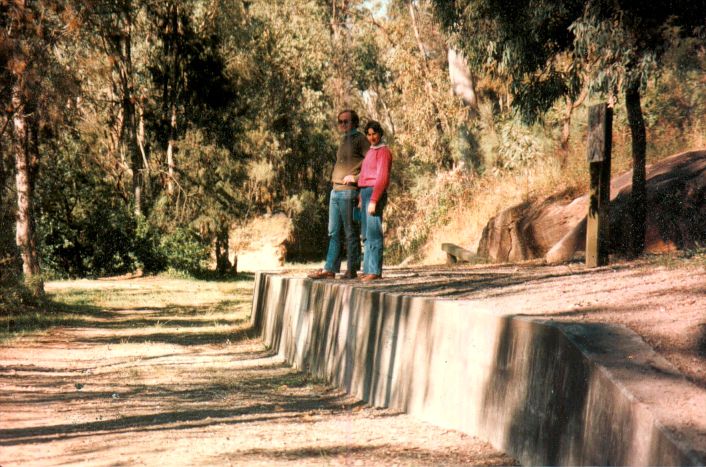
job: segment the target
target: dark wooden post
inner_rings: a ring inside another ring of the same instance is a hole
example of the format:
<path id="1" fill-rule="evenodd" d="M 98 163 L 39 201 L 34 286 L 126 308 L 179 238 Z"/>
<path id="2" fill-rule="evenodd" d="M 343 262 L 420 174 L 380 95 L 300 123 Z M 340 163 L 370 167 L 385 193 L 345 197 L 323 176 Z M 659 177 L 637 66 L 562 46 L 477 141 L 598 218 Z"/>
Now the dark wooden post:
<path id="1" fill-rule="evenodd" d="M 586 266 L 591 268 L 608 264 L 609 216 L 611 161 L 612 109 L 605 103 L 589 107 L 589 125 L 587 151 L 587 156 L 590 172 L 590 192 L 586 236 Z"/>

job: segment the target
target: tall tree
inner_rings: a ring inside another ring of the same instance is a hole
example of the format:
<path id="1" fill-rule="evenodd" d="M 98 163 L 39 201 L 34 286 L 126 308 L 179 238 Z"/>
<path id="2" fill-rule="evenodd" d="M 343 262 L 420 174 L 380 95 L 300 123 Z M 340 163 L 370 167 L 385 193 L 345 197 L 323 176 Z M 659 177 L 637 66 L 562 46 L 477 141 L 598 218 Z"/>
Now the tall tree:
<path id="1" fill-rule="evenodd" d="M 144 100 L 138 87 L 138 72 L 134 58 L 134 45 L 136 40 L 137 22 L 142 5 L 140 0 L 96 0 L 92 5 L 92 10 L 89 16 L 92 27 L 88 32 L 89 37 L 97 41 L 97 46 L 101 49 L 112 65 L 113 93 L 119 105 L 115 120 L 119 128 L 118 139 L 121 158 L 129 169 L 131 174 L 132 201 L 135 214 L 140 217 L 143 213 L 143 193 L 145 186 L 145 173 L 149 168 L 139 128 Z"/>
<path id="2" fill-rule="evenodd" d="M 179 27 L 180 19 L 178 2 L 167 2 L 167 9 L 168 13 L 165 23 L 165 54 L 168 58 L 169 64 L 169 75 L 170 79 L 164 87 L 164 106 L 169 123 L 169 128 L 166 154 L 167 158 L 167 191 L 170 196 L 174 195 L 175 175 L 174 147 L 177 134 L 177 114 L 179 94 L 183 83 L 181 69 L 181 63 L 179 49 L 179 40 L 180 34 Z"/>
<path id="3" fill-rule="evenodd" d="M 9 109 L 12 131 L 12 149 L 14 153 L 17 203 L 16 218 L 16 243 L 22 259 L 24 278 L 31 291 L 37 296 L 43 294 L 43 285 L 37 250 L 34 211 L 34 190 L 39 164 L 40 131 L 49 131 L 62 117 L 68 106 L 74 84 L 65 64 L 60 61 L 58 45 L 65 37 L 75 31 L 78 20 L 76 12 L 69 3 L 56 1 L 38 2 L 20 0 L 13 2 L 4 2 L 0 4 L 2 35 L 0 40 L 4 62 L 2 77 L 10 91 L 4 96 L 4 108 Z"/>
<path id="4" fill-rule="evenodd" d="M 576 37 L 573 47 L 577 58 L 591 65 L 589 69 L 591 83 L 594 89 L 600 89 L 610 94 L 622 92 L 624 96 L 628 122 L 631 130 L 633 167 L 632 184 L 632 201 L 631 254 L 635 256 L 643 252 L 646 232 L 646 158 L 647 135 L 641 100 L 641 94 L 648 79 L 658 75 L 658 62 L 670 45 L 670 30 L 683 37 L 700 35 L 706 23 L 706 0 L 691 1 L 653 2 L 647 3 L 634 0 L 624 0 L 617 2 L 602 0 L 595 0 L 588 3 L 571 28 Z"/>
<path id="5" fill-rule="evenodd" d="M 588 79 L 591 89 L 609 94 L 623 92 L 632 139 L 633 156 L 632 227 L 632 254 L 639 254 L 644 247 L 645 225 L 645 176 L 646 130 L 640 100 L 642 84 L 657 71 L 654 65 L 667 46 L 664 28 L 675 27 L 684 35 L 697 34 L 697 27 L 704 27 L 705 0 L 645 3 L 637 0 L 548 1 L 514 0 L 509 2 L 496 0 L 458 0 L 452 3 L 434 0 L 437 14 L 478 70 L 504 77 L 509 83 L 514 105 L 529 121 L 539 119 L 558 99 L 568 97 L 570 102 L 579 101 L 584 79 Z"/>

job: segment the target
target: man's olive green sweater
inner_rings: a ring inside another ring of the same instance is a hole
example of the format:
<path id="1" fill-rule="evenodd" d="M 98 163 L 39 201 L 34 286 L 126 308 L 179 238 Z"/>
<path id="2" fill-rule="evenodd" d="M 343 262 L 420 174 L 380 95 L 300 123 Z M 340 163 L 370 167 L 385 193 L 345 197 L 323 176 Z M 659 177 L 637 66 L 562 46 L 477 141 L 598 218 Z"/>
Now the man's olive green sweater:
<path id="1" fill-rule="evenodd" d="M 357 185 L 347 184 L 343 183 L 343 178 L 348 175 L 353 175 L 357 182 L 363 160 L 369 147 L 369 143 L 364 135 L 355 128 L 343 136 L 337 152 L 336 160 L 331 178 L 333 183 L 333 188 L 335 191 L 356 189 Z"/>

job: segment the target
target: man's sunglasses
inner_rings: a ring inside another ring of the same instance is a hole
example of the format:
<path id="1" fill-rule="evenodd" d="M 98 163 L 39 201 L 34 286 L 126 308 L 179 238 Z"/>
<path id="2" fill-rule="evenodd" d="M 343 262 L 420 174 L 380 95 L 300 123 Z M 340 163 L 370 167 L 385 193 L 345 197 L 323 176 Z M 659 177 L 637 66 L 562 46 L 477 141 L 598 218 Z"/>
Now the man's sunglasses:
<path id="1" fill-rule="evenodd" d="M 337 122 L 339 125 L 343 125 L 348 124 L 352 121 L 350 120 L 339 120 L 341 119 L 337 120 Z"/>

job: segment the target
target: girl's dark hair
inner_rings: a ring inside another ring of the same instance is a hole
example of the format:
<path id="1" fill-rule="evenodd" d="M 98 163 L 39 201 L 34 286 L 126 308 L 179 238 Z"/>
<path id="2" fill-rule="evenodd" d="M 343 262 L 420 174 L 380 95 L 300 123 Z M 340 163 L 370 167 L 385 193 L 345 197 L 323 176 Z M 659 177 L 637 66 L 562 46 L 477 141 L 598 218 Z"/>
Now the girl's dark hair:
<path id="1" fill-rule="evenodd" d="M 348 109 L 344 109 L 338 113 L 337 117 L 340 119 L 340 116 L 345 113 L 349 113 L 350 115 L 352 126 L 353 128 L 357 128 L 359 126 L 360 120 L 359 116 L 358 115 L 354 110 Z"/>
<path id="2" fill-rule="evenodd" d="M 382 127 L 379 122 L 373 120 L 369 120 L 365 127 L 365 131 L 366 135 L 369 129 L 373 129 L 381 138 L 384 134 L 384 131 Z"/>

